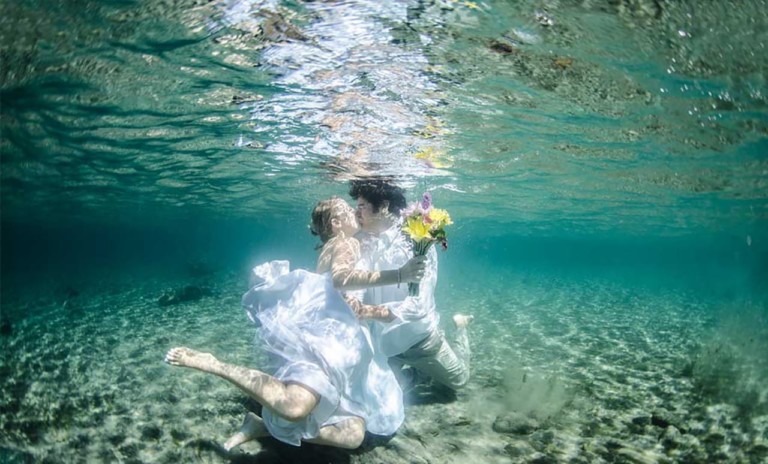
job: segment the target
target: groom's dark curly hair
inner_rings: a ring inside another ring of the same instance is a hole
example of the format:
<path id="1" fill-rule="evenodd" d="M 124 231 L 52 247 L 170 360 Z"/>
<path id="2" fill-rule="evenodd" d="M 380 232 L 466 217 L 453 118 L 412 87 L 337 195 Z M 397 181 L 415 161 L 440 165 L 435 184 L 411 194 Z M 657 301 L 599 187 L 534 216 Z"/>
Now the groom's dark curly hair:
<path id="1" fill-rule="evenodd" d="M 395 215 L 399 215 L 401 210 L 406 207 L 406 201 L 403 189 L 395 185 L 392 179 L 383 177 L 367 177 L 351 181 L 349 193 L 353 199 L 357 199 L 361 197 L 372 204 L 374 213 L 378 213 L 385 200 L 389 202 L 388 211 Z"/>

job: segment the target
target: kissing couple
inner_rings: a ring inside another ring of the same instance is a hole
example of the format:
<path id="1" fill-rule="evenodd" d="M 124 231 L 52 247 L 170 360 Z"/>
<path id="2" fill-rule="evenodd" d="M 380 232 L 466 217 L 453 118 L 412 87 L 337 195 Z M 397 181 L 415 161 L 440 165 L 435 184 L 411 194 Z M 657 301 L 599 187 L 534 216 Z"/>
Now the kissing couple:
<path id="1" fill-rule="evenodd" d="M 259 437 L 271 436 L 283 442 L 300 447 L 301 441 L 349 449 L 360 447 L 367 432 L 375 435 L 392 436 L 404 421 L 403 392 L 401 385 L 407 382 L 405 373 L 415 372 L 455 391 L 469 380 L 469 345 L 467 328 L 473 317 L 455 314 L 456 338 L 450 345 L 440 327 L 434 297 L 438 271 L 436 247 L 430 247 L 424 256 L 415 256 L 411 240 L 403 234 L 401 212 L 407 207 L 403 190 L 385 178 L 366 178 L 352 181 L 349 193 L 356 202 L 356 210 L 339 197 L 320 201 L 312 212 L 310 231 L 322 241 L 315 273 L 300 269 L 290 271 L 288 261 L 272 261 L 254 267 L 251 288 L 243 297 L 243 305 L 250 319 L 259 327 L 257 340 L 267 352 L 271 365 L 265 371 L 228 364 L 209 354 L 182 347 L 172 348 L 164 358 L 167 363 L 214 374 L 235 385 L 263 406 L 261 418 L 249 411 L 240 429 L 223 446 L 227 450 Z M 418 283 L 418 294 L 410 295 L 408 283 Z"/>

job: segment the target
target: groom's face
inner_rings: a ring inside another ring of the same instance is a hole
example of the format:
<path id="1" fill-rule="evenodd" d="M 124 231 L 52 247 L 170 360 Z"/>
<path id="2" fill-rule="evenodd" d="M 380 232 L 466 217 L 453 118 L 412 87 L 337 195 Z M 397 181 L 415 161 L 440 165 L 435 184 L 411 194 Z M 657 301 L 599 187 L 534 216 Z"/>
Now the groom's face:
<path id="1" fill-rule="evenodd" d="M 361 229 L 365 231 L 371 231 L 374 224 L 374 216 L 373 205 L 368 201 L 362 197 L 358 197 L 356 207 L 356 218 L 359 224 Z"/>

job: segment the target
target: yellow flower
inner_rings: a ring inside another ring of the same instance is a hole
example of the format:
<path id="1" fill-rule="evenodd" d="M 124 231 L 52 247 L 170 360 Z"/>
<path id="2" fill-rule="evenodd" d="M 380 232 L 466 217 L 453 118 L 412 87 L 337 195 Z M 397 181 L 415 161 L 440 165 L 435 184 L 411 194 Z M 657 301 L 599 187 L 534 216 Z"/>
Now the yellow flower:
<path id="1" fill-rule="evenodd" d="M 413 155 L 417 159 L 424 161 L 428 166 L 437 169 L 449 168 L 452 167 L 452 158 L 444 153 L 443 151 L 430 146 L 419 151 Z"/>
<path id="2" fill-rule="evenodd" d="M 432 208 L 429 213 L 429 217 L 433 224 L 433 229 L 437 229 L 453 224 L 451 219 L 447 211 L 443 209 Z"/>
<path id="3" fill-rule="evenodd" d="M 429 225 L 424 223 L 419 217 L 408 217 L 405 226 L 401 229 L 405 232 L 410 236 L 412 240 L 416 241 L 420 241 L 426 239 L 432 240 L 432 238 Z"/>

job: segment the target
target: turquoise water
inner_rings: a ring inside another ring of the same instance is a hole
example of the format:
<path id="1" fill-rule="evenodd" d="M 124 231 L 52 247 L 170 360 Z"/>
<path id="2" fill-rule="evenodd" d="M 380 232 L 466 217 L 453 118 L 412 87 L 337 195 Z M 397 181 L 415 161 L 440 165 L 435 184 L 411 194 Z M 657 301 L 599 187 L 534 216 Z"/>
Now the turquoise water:
<path id="1" fill-rule="evenodd" d="M 368 174 L 394 175 L 413 201 L 426 189 L 453 216 L 448 251 L 441 254 L 437 299 L 445 324 L 453 312 L 472 312 L 473 378 L 453 403 L 410 396 L 407 423 L 390 445 L 318 457 L 336 462 L 397 462 L 407 456 L 428 461 L 540 462 L 761 462 L 768 454 L 768 200 L 768 139 L 765 2 L 564 1 L 458 2 L 446 1 L 23 2 L 3 4 L 0 112 L 2 218 L 0 456 L 12 462 L 172 462 L 205 459 L 215 462 L 266 459 L 264 449 L 286 461 L 310 459 L 266 442 L 229 456 L 215 447 L 235 430 L 248 403 L 238 391 L 218 379 L 174 370 L 160 362 L 169 347 L 182 344 L 214 352 L 231 361 L 254 366 L 253 331 L 239 305 L 250 266 L 269 259 L 290 259 L 295 266 L 313 268 L 315 243 L 307 231 L 308 214 L 317 199 L 346 194 L 349 179 Z M 532 435 L 499 432 L 491 425 L 513 410 L 540 421 Z M 206 290 L 204 298 L 164 308 L 156 302 L 165 291 L 189 285 Z M 668 415 L 679 437 L 655 418 Z"/>

